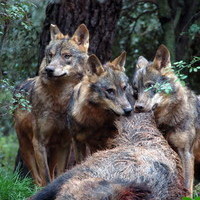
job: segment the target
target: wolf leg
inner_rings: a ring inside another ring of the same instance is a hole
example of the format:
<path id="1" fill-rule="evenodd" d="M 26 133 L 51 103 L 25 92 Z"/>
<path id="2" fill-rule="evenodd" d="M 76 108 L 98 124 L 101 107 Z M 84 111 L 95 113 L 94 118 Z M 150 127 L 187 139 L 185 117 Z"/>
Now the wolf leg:
<path id="1" fill-rule="evenodd" d="M 194 172 L 194 159 L 193 152 L 190 150 L 186 148 L 184 149 L 178 149 L 178 152 L 181 158 L 183 166 L 184 175 L 185 183 L 185 187 L 189 190 L 190 194 L 190 197 L 192 197 L 193 191 Z"/>
<path id="2" fill-rule="evenodd" d="M 86 144 L 82 142 L 78 141 L 75 139 L 72 140 L 74 150 L 75 152 L 75 157 L 76 163 L 80 163 L 82 161 L 86 158 Z"/>
<path id="3" fill-rule="evenodd" d="M 38 170 L 35 158 L 34 153 L 33 145 L 31 139 L 32 141 L 32 133 L 31 129 L 27 129 L 30 130 L 26 132 L 24 129 L 20 129 L 20 128 L 19 124 L 17 127 L 17 125 L 15 126 L 19 142 L 20 150 L 20 155 L 21 155 L 23 160 L 29 171 L 30 171 L 33 178 L 36 184 L 41 185 L 41 179 Z"/>
<path id="4" fill-rule="evenodd" d="M 56 165 L 57 167 L 56 160 L 56 156 L 55 151 L 56 153 L 55 147 L 52 148 L 52 146 L 48 151 L 48 162 L 49 168 L 51 179 L 52 180 L 54 180 L 56 173 Z"/>
<path id="5" fill-rule="evenodd" d="M 33 144 L 35 157 L 36 161 L 39 171 L 40 176 L 42 180 L 42 184 L 40 185 L 44 186 L 51 181 L 49 169 L 47 159 L 47 154 L 45 145 L 34 136 L 33 139 Z"/>
<path id="6" fill-rule="evenodd" d="M 64 173 L 67 160 L 68 160 L 70 152 L 70 144 L 67 144 L 69 145 L 63 147 L 59 147 L 57 150 L 57 176 L 62 175 L 60 174 Z"/>
<path id="7" fill-rule="evenodd" d="M 190 196 L 192 197 L 193 191 L 194 169 L 194 153 L 193 153 L 195 138 L 196 140 L 196 132 L 194 128 L 192 127 L 187 127 L 188 132 L 181 129 L 175 130 L 175 132 L 172 132 L 167 139 L 172 146 L 173 147 L 175 147 L 175 149 L 179 155 L 181 159 L 183 167 L 183 173 L 185 182 L 185 186 L 188 191 L 190 192 Z"/>
<path id="8" fill-rule="evenodd" d="M 42 183 L 42 181 L 39 174 L 37 167 L 36 161 L 35 159 L 33 147 L 26 144 L 27 147 L 24 147 L 26 146 L 20 148 L 20 151 L 23 159 L 26 165 L 30 171 L 34 180 L 37 185 L 41 185 Z"/>

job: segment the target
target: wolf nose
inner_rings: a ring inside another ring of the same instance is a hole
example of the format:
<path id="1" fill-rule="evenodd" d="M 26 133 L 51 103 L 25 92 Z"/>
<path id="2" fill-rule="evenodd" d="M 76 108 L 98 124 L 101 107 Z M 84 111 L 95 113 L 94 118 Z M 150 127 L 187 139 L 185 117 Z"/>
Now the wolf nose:
<path id="1" fill-rule="evenodd" d="M 135 112 L 143 112 L 144 110 L 144 105 L 142 104 L 136 104 L 135 107 Z"/>
<path id="2" fill-rule="evenodd" d="M 123 108 L 125 115 L 130 115 L 132 110 L 133 110 L 132 107 L 129 107 L 124 109 Z"/>
<path id="3" fill-rule="evenodd" d="M 55 70 L 54 66 L 48 66 L 45 68 L 45 72 L 46 71 L 48 75 L 52 75 Z"/>

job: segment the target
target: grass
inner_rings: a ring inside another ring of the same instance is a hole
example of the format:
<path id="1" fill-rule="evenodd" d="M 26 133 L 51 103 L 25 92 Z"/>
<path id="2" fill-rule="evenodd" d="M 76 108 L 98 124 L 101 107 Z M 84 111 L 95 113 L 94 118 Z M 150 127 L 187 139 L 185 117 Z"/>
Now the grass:
<path id="1" fill-rule="evenodd" d="M 18 150 L 18 143 L 17 139 L 16 134 L 12 133 L 7 136 L 3 136 L 3 135 L 0 131 L 0 200 L 23 200 L 32 195 L 39 189 L 32 181 L 30 178 L 26 177 L 25 179 L 21 179 L 19 173 L 13 173 L 16 155 Z"/>
<path id="2" fill-rule="evenodd" d="M 32 195 L 39 189 L 36 185 L 34 185 L 31 179 L 27 177 L 23 179 L 20 179 L 20 177 L 18 173 L 13 173 L 8 171 L 3 168 L 1 168 L 0 171 L 0 199 L 3 200 L 23 200 Z"/>
<path id="3" fill-rule="evenodd" d="M 9 134 L 9 136 L 3 136 L 0 132 L 0 168 L 4 168 L 8 171 L 13 171 L 15 162 L 16 155 L 18 150 L 18 143 L 16 134 Z"/>

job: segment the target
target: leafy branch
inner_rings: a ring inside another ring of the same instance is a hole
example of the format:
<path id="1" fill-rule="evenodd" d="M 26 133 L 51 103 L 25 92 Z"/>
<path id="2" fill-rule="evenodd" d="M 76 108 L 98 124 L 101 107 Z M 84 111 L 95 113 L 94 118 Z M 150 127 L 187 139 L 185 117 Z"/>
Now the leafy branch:
<path id="1" fill-rule="evenodd" d="M 196 66 L 197 63 L 200 62 L 200 57 L 198 57 L 194 56 L 190 63 L 187 63 L 184 61 L 175 62 L 172 66 L 168 68 L 169 71 L 173 71 L 176 75 L 177 76 L 177 80 L 175 81 L 180 81 L 185 87 L 185 79 L 186 79 L 189 77 L 183 73 L 184 70 L 188 70 L 189 73 L 198 72 L 199 69 L 200 71 L 200 66 Z M 157 93 L 161 93 L 162 92 L 166 94 L 171 94 L 173 91 L 172 87 L 170 82 L 166 81 L 165 81 L 161 83 L 157 82 L 151 86 L 145 89 L 145 91 L 153 90 Z"/>
<path id="2" fill-rule="evenodd" d="M 157 93 L 161 93 L 170 94 L 174 91 L 173 90 L 170 83 L 166 81 L 161 83 L 157 82 L 151 86 L 145 89 L 145 93 L 146 92 L 150 90 L 153 90 Z"/>
<path id="3" fill-rule="evenodd" d="M 3 113 L 0 115 L 4 115 L 8 114 L 7 111 L 8 111 L 11 113 L 17 108 L 19 107 L 21 110 L 26 110 L 30 112 L 32 107 L 28 98 L 27 98 L 29 95 L 29 93 L 23 90 L 20 90 L 20 92 L 16 93 L 13 98 L 12 92 L 14 91 L 14 87 L 7 79 L 6 79 L 1 80 L 2 87 L 1 85 L 1 90 L 3 90 L 6 95 L 5 94 L 4 99 L 1 99 L 3 104 L 2 104 L 0 112 Z M 6 98 L 10 99 L 9 102 L 7 102 Z"/>

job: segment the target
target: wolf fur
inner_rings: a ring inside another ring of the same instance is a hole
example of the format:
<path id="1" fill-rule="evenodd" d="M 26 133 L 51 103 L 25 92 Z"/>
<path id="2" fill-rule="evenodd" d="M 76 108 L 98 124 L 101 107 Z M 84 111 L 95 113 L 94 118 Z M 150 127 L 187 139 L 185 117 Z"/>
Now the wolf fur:
<path id="1" fill-rule="evenodd" d="M 124 74 L 124 69 L 126 54 L 124 51 L 122 54 L 113 61 L 108 63 L 103 66 L 95 55 L 90 56 L 87 63 L 88 71 L 81 82 L 75 86 L 73 94 L 69 105 L 67 118 L 68 120 L 68 126 L 73 139 L 75 153 L 77 162 L 83 161 L 88 154 L 96 152 L 98 150 L 104 150 L 107 146 L 107 139 L 117 134 L 117 130 L 114 121 L 118 116 L 123 115 L 130 114 L 132 110 L 132 106 L 130 100 L 126 95 L 131 95 L 131 90 L 128 81 L 128 77 Z"/>
<path id="2" fill-rule="evenodd" d="M 136 72 L 133 81 L 134 92 L 136 97 L 135 110 L 138 112 L 145 112 L 154 109 L 155 118 L 157 125 L 162 132 L 169 143 L 178 153 L 182 161 L 184 171 L 185 187 L 189 190 L 191 195 L 193 190 L 194 164 L 194 157 L 198 160 L 200 159 L 199 155 L 199 146 L 200 118 L 200 102 L 197 96 L 189 89 L 181 84 L 171 67 L 170 54 L 167 48 L 162 44 L 157 51 L 153 62 L 149 62 L 143 56 L 138 59 Z M 163 91 L 157 91 L 154 87 L 156 83 L 161 85 L 167 83 L 171 86 L 171 92 L 168 94 Z"/>
<path id="3" fill-rule="evenodd" d="M 116 137 L 110 141 L 114 148 L 109 150 L 99 151 L 87 158 L 85 162 L 76 166 L 58 178 L 31 198 L 33 200 L 63 200 L 72 199 L 76 200 L 85 199 L 121 199 L 125 200 L 134 199 L 159 200 L 163 199 L 168 200 L 180 200 L 182 197 L 187 195 L 187 191 L 184 187 L 183 171 L 182 170 L 181 162 L 178 156 L 170 147 L 162 134 L 157 128 L 152 112 L 146 113 L 137 113 L 127 117 L 122 117 L 117 123 L 119 133 Z M 137 192 L 144 193 L 144 196 L 138 197 Z M 140 190 L 135 190 L 136 186 Z M 131 187 L 134 192 L 131 192 Z M 121 195 L 122 198 L 117 198 Z"/>
<path id="4" fill-rule="evenodd" d="M 89 33 L 85 25 L 81 24 L 77 29 L 72 37 L 70 37 L 61 33 L 56 25 L 51 25 L 51 40 L 49 44 L 46 48 L 45 57 L 42 62 L 40 67 L 39 76 L 35 78 L 34 86 L 31 88 L 30 97 L 32 108 L 32 112 L 22 112 L 19 107 L 15 112 L 15 125 L 20 145 L 20 152 L 36 183 L 41 186 L 45 185 L 56 176 L 64 172 L 65 164 L 70 150 L 69 145 L 71 142 L 71 138 L 67 131 L 64 117 L 69 99 L 74 87 L 82 78 L 85 64 L 88 57 L 87 53 L 89 45 Z M 26 130 L 23 126 L 29 126 Z"/>

